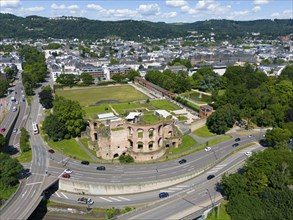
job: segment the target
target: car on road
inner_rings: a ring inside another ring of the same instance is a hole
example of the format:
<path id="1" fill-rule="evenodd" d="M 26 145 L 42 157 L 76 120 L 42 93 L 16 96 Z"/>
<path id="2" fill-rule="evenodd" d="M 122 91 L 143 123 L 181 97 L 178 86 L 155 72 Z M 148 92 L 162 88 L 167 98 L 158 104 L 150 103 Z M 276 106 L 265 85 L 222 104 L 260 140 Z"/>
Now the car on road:
<path id="1" fill-rule="evenodd" d="M 249 137 L 250 138 L 251 138 L 255 136 L 251 134 L 247 136 Z"/>
<path id="2" fill-rule="evenodd" d="M 71 176 L 69 175 L 71 174 L 65 173 L 61 176 L 64 178 L 70 178 Z"/>
<path id="3" fill-rule="evenodd" d="M 17 128 L 14 128 L 13 131 L 15 134 L 17 132 Z"/>
<path id="4" fill-rule="evenodd" d="M 15 100 L 15 104 L 18 104 L 20 102 L 16 101 Z"/>
<path id="5" fill-rule="evenodd" d="M 81 164 L 85 165 L 89 165 L 90 164 L 89 161 L 81 161 Z"/>
<path id="6" fill-rule="evenodd" d="M 183 164 L 187 162 L 187 160 L 185 159 L 181 159 L 179 162 L 179 164 Z"/>
<path id="7" fill-rule="evenodd" d="M 236 143 L 231 146 L 233 147 L 238 147 L 239 145 L 240 144 Z"/>
<path id="8" fill-rule="evenodd" d="M 91 198 L 81 197 L 80 198 L 79 197 L 77 201 L 79 202 L 77 203 L 92 205 L 94 202 Z"/>
<path id="9" fill-rule="evenodd" d="M 250 151 L 249 151 L 244 154 L 248 157 L 252 156 L 252 152 Z"/>
<path id="10" fill-rule="evenodd" d="M 159 198 L 165 198 L 169 196 L 169 193 L 165 192 L 161 192 L 160 194 L 159 192 Z"/>
<path id="11" fill-rule="evenodd" d="M 6 131 L 6 128 L 1 128 L 1 131 L 2 133 Z"/>
<path id="12" fill-rule="evenodd" d="M 71 174 L 73 171 L 70 169 L 65 169 L 64 172 L 66 174 Z"/>
<path id="13" fill-rule="evenodd" d="M 52 154 L 56 152 L 52 149 L 49 149 L 48 152 Z"/>
<path id="14" fill-rule="evenodd" d="M 235 141 L 237 142 L 241 140 L 240 138 L 236 138 Z"/>
<path id="15" fill-rule="evenodd" d="M 106 170 L 105 166 L 99 166 L 95 169 L 98 170 Z"/>
<path id="16" fill-rule="evenodd" d="M 206 147 L 208 148 L 205 148 L 206 153 L 207 152 L 211 151 L 211 147 Z"/>
<path id="17" fill-rule="evenodd" d="M 212 174 L 208 176 L 207 175 L 207 180 L 210 180 L 214 178 L 216 176 Z"/>

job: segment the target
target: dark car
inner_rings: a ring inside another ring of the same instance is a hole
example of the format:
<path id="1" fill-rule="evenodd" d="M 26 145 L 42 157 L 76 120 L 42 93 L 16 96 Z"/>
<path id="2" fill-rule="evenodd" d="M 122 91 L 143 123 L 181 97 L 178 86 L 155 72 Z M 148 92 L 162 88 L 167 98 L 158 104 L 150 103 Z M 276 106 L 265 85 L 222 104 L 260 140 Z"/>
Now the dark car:
<path id="1" fill-rule="evenodd" d="M 238 147 L 239 145 L 240 144 L 236 143 L 231 146 L 233 147 Z"/>
<path id="2" fill-rule="evenodd" d="M 81 164 L 85 165 L 89 165 L 90 164 L 89 161 L 81 161 Z"/>
<path id="3" fill-rule="evenodd" d="M 215 176 L 216 175 L 209 175 L 208 177 L 207 175 L 207 180 L 213 179 Z"/>
<path id="4" fill-rule="evenodd" d="M 185 159 L 181 159 L 179 162 L 179 164 L 183 164 L 187 162 L 187 160 Z"/>
<path id="5" fill-rule="evenodd" d="M 106 170 L 105 166 L 99 166 L 95 169 L 98 170 Z"/>
<path id="6" fill-rule="evenodd" d="M 61 176 L 64 178 L 70 178 L 71 176 L 69 175 L 71 174 L 65 173 Z"/>
<path id="7" fill-rule="evenodd" d="M 49 149 L 48 152 L 52 154 L 56 152 L 52 149 Z"/>
<path id="8" fill-rule="evenodd" d="M 236 138 L 235 140 L 236 142 L 240 141 L 240 138 Z"/>
<path id="9" fill-rule="evenodd" d="M 169 193 L 165 192 L 161 192 L 160 194 L 159 192 L 159 198 L 165 198 L 169 196 Z"/>
<path id="10" fill-rule="evenodd" d="M 6 129 L 5 128 L 1 128 L 1 131 L 2 133 L 6 131 Z"/>

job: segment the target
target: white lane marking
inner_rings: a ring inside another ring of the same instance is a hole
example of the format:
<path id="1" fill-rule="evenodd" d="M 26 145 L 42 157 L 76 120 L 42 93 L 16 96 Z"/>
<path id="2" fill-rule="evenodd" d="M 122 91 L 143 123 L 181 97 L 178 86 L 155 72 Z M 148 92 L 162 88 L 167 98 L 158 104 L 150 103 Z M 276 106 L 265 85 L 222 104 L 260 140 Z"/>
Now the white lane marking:
<path id="1" fill-rule="evenodd" d="M 110 197 L 108 198 L 116 201 L 120 201 L 118 202 L 122 201 L 113 197 Z"/>
<path id="2" fill-rule="evenodd" d="M 193 189 L 187 192 L 185 193 L 189 194 L 195 191 L 195 189 Z"/>
<path id="3" fill-rule="evenodd" d="M 20 206 L 19 206 L 15 208 L 14 213 L 15 213 L 19 210 Z"/>
<path id="4" fill-rule="evenodd" d="M 112 180 L 109 182 L 122 182 L 119 180 Z"/>
<path id="5" fill-rule="evenodd" d="M 68 198 L 62 191 L 61 193 L 67 200 Z"/>
<path id="6" fill-rule="evenodd" d="M 43 183 L 41 182 L 36 182 L 34 183 L 29 183 L 25 185 L 33 185 Z"/>
<path id="7" fill-rule="evenodd" d="M 130 199 L 123 197 L 119 196 L 118 198 L 123 200 L 130 201 L 132 201 Z"/>
<path id="8" fill-rule="evenodd" d="M 173 187 L 175 188 L 172 187 L 167 189 L 172 190 L 181 190 L 181 188 L 177 188 Z"/>
<path id="9" fill-rule="evenodd" d="M 60 199 L 61 196 L 57 193 L 59 192 L 55 192 L 55 193 Z"/>
<path id="10" fill-rule="evenodd" d="M 22 195 L 23 198 L 27 192 L 27 189 Z"/>
<path id="11" fill-rule="evenodd" d="M 98 197 L 101 199 L 109 202 L 113 202 L 112 201 L 107 199 L 103 197 Z"/>
<path id="12" fill-rule="evenodd" d="M 34 195 L 36 190 L 35 189 L 31 195 L 31 199 Z"/>
<path id="13" fill-rule="evenodd" d="M 190 186 L 186 185 L 177 185 L 176 187 L 184 188 L 188 188 Z"/>

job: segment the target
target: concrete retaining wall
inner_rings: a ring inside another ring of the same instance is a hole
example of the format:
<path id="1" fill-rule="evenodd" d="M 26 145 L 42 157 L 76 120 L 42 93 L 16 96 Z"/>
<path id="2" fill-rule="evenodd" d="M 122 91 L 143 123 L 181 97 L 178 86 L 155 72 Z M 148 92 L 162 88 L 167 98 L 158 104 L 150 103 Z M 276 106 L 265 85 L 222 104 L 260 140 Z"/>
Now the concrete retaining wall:
<path id="1" fill-rule="evenodd" d="M 202 127 L 206 124 L 207 118 L 204 118 L 196 120 L 190 124 L 190 128 L 191 132 L 192 132 Z"/>

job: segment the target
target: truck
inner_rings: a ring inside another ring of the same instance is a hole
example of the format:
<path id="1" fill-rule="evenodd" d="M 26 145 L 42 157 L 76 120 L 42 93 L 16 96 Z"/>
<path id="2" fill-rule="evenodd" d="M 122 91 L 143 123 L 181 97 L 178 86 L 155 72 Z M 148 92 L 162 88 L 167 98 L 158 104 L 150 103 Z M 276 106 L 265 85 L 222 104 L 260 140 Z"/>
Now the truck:
<path id="1" fill-rule="evenodd" d="M 81 197 L 79 198 L 78 199 L 78 203 L 92 205 L 94 202 L 91 198 Z"/>

